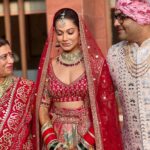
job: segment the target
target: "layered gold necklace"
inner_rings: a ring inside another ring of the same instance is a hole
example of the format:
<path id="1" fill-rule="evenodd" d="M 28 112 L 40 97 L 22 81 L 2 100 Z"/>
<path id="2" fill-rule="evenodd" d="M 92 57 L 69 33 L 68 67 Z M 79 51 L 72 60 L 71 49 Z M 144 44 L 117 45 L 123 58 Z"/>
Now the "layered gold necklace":
<path id="1" fill-rule="evenodd" d="M 70 67 L 68 66 L 73 66 L 77 65 L 81 62 L 83 61 L 83 55 L 82 51 L 78 50 L 79 51 L 76 51 L 72 53 L 67 52 L 63 52 L 60 56 L 57 57 L 57 61 L 62 65 L 66 66 Z"/>
<path id="2" fill-rule="evenodd" d="M 134 57 L 130 55 L 131 53 L 131 51 L 130 46 L 127 46 L 124 48 L 125 52 L 125 62 L 128 70 L 131 75 L 136 78 L 141 76 L 143 75 L 149 70 L 150 66 L 150 55 L 142 62 L 138 64 L 137 63 L 133 58 Z"/>
<path id="3" fill-rule="evenodd" d="M 13 81 L 11 77 L 6 77 L 6 79 L 1 83 L 0 84 L 0 98 L 1 98 L 9 86 L 12 82 Z"/>

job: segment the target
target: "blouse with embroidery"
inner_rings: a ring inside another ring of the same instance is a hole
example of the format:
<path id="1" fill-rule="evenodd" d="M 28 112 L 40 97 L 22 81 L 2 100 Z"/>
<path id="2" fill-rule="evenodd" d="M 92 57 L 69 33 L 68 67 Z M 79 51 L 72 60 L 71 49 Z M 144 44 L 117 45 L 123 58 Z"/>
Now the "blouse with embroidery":
<path id="1" fill-rule="evenodd" d="M 70 84 L 66 84 L 59 80 L 56 76 L 53 70 L 52 65 L 51 63 L 50 63 L 47 77 L 44 89 L 44 93 L 42 101 L 42 103 L 45 103 L 50 104 L 50 101 L 57 102 L 65 102 L 76 101 L 85 100 L 87 96 L 87 80 L 85 72 L 74 81 Z"/>

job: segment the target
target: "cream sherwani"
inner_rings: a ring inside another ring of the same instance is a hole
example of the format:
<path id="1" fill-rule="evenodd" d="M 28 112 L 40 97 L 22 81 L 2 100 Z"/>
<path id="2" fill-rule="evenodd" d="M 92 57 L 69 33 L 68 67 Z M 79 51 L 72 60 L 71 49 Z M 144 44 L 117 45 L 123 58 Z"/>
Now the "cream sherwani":
<path id="1" fill-rule="evenodd" d="M 121 42 L 114 45 L 109 49 L 107 58 L 110 70 L 111 75 L 113 79 L 115 85 L 118 91 L 119 99 L 121 101 L 123 112 L 123 135 L 124 149 L 127 150 L 150 150 L 150 67 L 149 69 L 150 63 L 150 39 L 149 39 L 145 41 L 144 41 L 140 47 L 135 43 L 129 44 L 128 42 L 124 41 Z M 134 68 L 134 72 L 126 66 L 130 66 L 131 61 L 135 62 L 134 67 L 136 66 L 139 68 L 136 76 L 135 69 Z M 128 45 L 129 55 L 126 53 L 126 49 Z"/>

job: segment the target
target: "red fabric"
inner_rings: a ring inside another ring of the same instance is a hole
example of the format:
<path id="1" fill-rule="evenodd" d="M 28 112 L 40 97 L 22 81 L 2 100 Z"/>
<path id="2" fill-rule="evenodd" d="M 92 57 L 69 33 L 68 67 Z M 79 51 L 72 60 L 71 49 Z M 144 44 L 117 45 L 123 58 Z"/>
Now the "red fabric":
<path id="1" fill-rule="evenodd" d="M 83 40 L 81 41 L 83 46 L 84 51 L 85 65 L 86 68 L 89 85 L 89 95 L 92 95 L 90 100 L 91 106 L 91 119 L 93 120 L 93 124 L 95 132 L 94 134 L 95 136 L 96 146 L 96 150 L 100 150 L 100 139 L 101 141 L 103 146 L 102 146 L 104 150 L 122 150 L 123 148 L 121 135 L 121 131 L 119 121 L 119 115 L 117 107 L 117 105 L 115 97 L 115 92 L 112 81 L 106 61 L 102 54 L 100 49 L 97 45 L 94 39 L 91 35 L 91 34 L 85 25 L 83 23 L 83 28 L 85 32 L 85 43 Z M 85 44 L 87 44 L 88 50 L 89 51 L 84 50 L 86 49 Z M 99 138 L 99 134 L 101 134 L 101 139 Z M 97 115 L 97 117 L 94 116 Z M 91 84 L 93 83 L 94 85 Z"/>
<path id="2" fill-rule="evenodd" d="M 119 114 L 118 113 L 117 104 L 116 102 L 114 90 L 112 82 L 106 62 L 104 62 L 102 71 L 100 77 L 100 79 L 97 78 L 94 83 L 95 83 L 95 89 L 97 89 L 97 95 L 96 100 L 97 112 L 100 124 L 99 123 L 99 127 L 101 130 L 102 137 L 104 150 L 121 150 L 123 149 L 122 142 L 120 126 L 118 118 Z M 84 140 L 85 140 L 92 145 L 96 144 L 95 143 L 95 140 L 88 133 L 88 132 L 83 136 Z M 89 132 L 93 133 L 95 136 L 93 127 L 92 125 L 89 129 Z M 95 61 L 94 63 L 92 58 L 91 60 L 91 65 L 96 64 L 96 61 L 94 60 Z M 93 66 L 93 74 L 95 77 L 95 70 Z M 96 82 L 99 81 L 101 82 Z"/>
<path id="3" fill-rule="evenodd" d="M 104 148 L 104 150 L 121 150 L 123 149 L 122 145 L 121 134 L 120 125 L 118 119 L 118 113 L 114 90 L 108 67 L 105 61 L 102 71 L 101 75 L 98 89 L 97 96 L 97 110 L 99 115 L 100 121 L 101 122 L 100 127 L 102 132 L 102 136 Z"/>
<path id="4" fill-rule="evenodd" d="M 94 135 L 94 129 L 92 125 L 89 129 L 89 132 Z"/>
<path id="5" fill-rule="evenodd" d="M 83 137 L 85 141 L 87 141 L 90 145 L 94 145 L 95 143 L 95 138 L 90 135 L 89 133 L 90 131 L 92 135 L 93 134 L 94 136 L 94 129 L 92 125 L 89 129 L 89 132 L 88 132 L 83 136 L 85 137 Z"/>
<path id="6" fill-rule="evenodd" d="M 57 138 L 55 134 L 52 134 L 45 139 L 45 144 L 48 145 L 48 143 L 52 143 L 50 142 L 58 139 Z"/>
<path id="7" fill-rule="evenodd" d="M 50 89 L 51 93 L 51 101 L 56 102 L 60 102 L 77 101 L 84 100 L 86 98 L 87 94 L 87 88 L 88 88 L 86 83 L 87 83 L 86 75 L 85 72 L 79 77 L 69 86 L 63 83 L 56 77 L 52 67 L 52 62 L 50 62 L 48 72 L 49 80 L 49 84 L 44 88 L 49 89 Z"/>
<path id="8" fill-rule="evenodd" d="M 0 100 L 2 102 L 4 102 L 2 106 L 0 102 L 0 107 L 3 108 L 3 111 L 0 111 L 0 119 L 2 124 L 0 132 L 0 149 L 17 150 L 15 149 L 24 150 L 32 150 L 33 148 L 32 141 L 32 137 L 30 132 L 31 130 L 31 124 L 32 114 L 31 116 L 32 110 L 32 104 L 33 100 L 32 97 L 34 86 L 33 82 L 25 79 L 13 77 L 14 82 L 13 83 L 7 90 L 6 92 Z"/>
<path id="9" fill-rule="evenodd" d="M 53 128 L 49 128 L 43 132 L 42 135 L 43 139 L 47 134 L 51 133 L 54 133 L 54 129 Z"/>

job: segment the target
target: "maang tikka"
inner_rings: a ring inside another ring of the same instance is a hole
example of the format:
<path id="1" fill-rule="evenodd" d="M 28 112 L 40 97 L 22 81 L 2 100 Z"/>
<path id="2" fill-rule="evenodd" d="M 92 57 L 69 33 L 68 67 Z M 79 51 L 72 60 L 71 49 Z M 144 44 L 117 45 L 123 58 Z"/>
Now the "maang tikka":
<path id="1" fill-rule="evenodd" d="M 61 19 L 62 26 L 66 25 L 65 24 L 64 17 L 65 19 L 64 15 L 65 17 L 65 10 L 61 15 L 60 19 Z"/>

